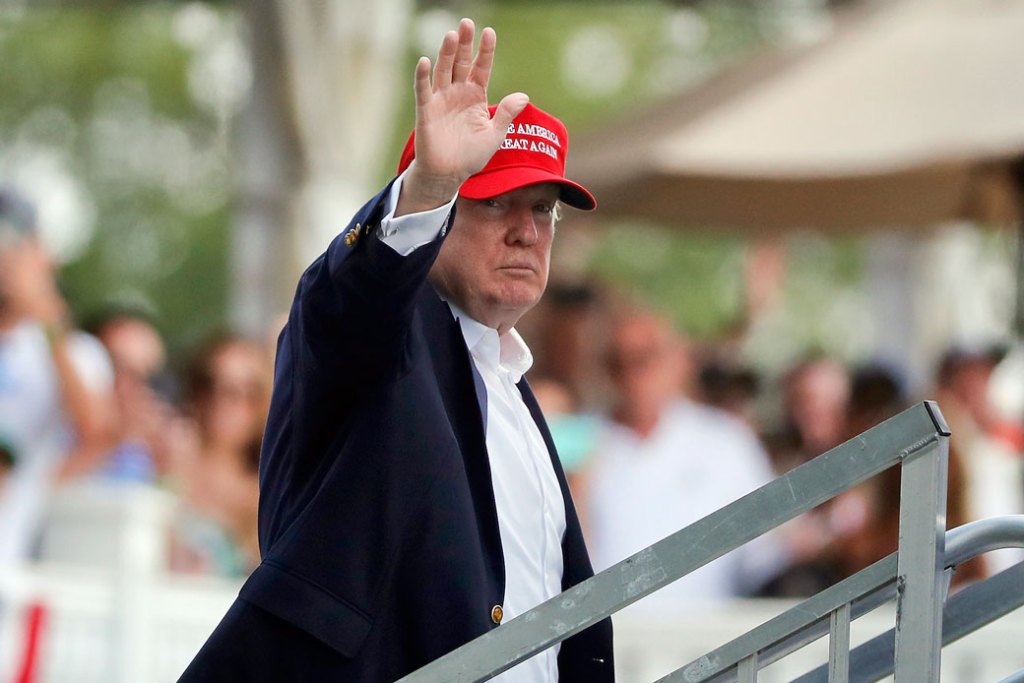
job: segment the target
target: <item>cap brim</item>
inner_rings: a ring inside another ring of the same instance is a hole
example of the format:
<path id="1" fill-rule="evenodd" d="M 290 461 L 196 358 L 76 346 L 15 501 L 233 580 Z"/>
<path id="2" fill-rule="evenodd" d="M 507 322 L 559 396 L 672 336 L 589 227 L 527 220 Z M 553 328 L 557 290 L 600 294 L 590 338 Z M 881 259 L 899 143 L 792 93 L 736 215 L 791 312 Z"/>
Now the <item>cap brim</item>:
<path id="1" fill-rule="evenodd" d="M 469 199 L 488 199 L 527 186 L 549 182 L 560 185 L 560 200 L 567 205 L 583 210 L 593 210 L 596 206 L 596 200 L 590 192 L 580 185 L 556 174 L 532 167 L 507 167 L 474 175 L 464 182 L 459 191 L 460 195 Z"/>

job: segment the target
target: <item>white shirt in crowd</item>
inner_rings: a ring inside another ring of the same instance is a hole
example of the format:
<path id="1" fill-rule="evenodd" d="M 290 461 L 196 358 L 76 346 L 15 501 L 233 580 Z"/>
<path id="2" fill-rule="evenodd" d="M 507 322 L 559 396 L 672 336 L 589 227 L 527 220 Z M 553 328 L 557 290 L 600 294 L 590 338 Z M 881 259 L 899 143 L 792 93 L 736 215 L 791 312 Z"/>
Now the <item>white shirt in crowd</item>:
<path id="1" fill-rule="evenodd" d="M 652 433 L 645 438 L 620 424 L 607 424 L 588 471 L 587 505 L 588 543 L 595 570 L 600 571 L 640 551 L 772 480 L 768 459 L 753 433 L 746 426 L 722 411 L 680 399 L 666 407 Z M 780 569 L 784 558 L 780 547 L 767 535 L 724 556 L 634 604 L 625 611 L 650 616 L 672 616 L 683 608 L 738 595 L 755 588 Z"/>
<path id="2" fill-rule="evenodd" d="M 566 526 L 565 505 L 546 445 L 516 385 L 533 363 L 532 353 L 514 328 L 503 335 L 473 319 L 449 302 L 453 314 L 458 321 L 475 366 L 485 385 L 487 402 L 485 433 L 505 569 L 505 593 L 503 603 L 503 623 L 560 593 L 563 568 L 561 545 Z M 431 211 L 394 218 L 402 177 L 392 185 L 379 235 L 382 241 L 404 257 L 438 237 L 454 202 Z M 558 681 L 557 657 L 560 646 L 556 645 L 492 679 L 504 683 Z"/>
<path id="3" fill-rule="evenodd" d="M 68 418 L 63 408 L 59 380 L 45 332 L 38 324 L 26 322 L 0 334 L 0 440 L 13 449 L 16 462 L 9 479 L 0 491 L 0 563 L 15 563 L 28 560 L 50 490 L 51 480 L 73 444 Z M 68 340 L 69 355 L 86 387 L 97 391 L 110 389 L 113 379 L 109 358 L 98 340 L 83 333 L 73 333 Z"/>

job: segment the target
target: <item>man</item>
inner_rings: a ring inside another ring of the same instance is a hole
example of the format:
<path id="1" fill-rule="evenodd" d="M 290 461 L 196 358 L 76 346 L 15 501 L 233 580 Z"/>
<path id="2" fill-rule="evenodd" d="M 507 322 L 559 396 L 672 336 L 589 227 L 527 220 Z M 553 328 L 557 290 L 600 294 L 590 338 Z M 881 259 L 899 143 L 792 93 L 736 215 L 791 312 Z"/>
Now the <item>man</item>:
<path id="1" fill-rule="evenodd" d="M 767 458 L 750 429 L 732 415 L 684 398 L 681 389 L 693 379 L 693 364 L 684 344 L 667 320 L 640 309 L 617 314 L 610 327 L 609 369 L 616 393 L 610 422 L 589 465 L 585 482 L 588 535 L 597 568 L 605 569 L 772 480 Z M 694 606 L 750 593 L 779 569 L 783 559 L 780 547 L 767 535 L 695 571 L 627 609 L 628 613 L 670 617 Z"/>
<path id="2" fill-rule="evenodd" d="M 11 466 L 10 478 L 0 497 L 0 563 L 29 560 L 49 491 L 55 480 L 84 474 L 95 467 L 111 444 L 114 422 L 110 362 L 98 341 L 70 327 L 67 305 L 57 287 L 53 262 L 38 235 L 34 207 L 10 190 L 0 190 L 0 444 L 4 444 Z"/>
<path id="3" fill-rule="evenodd" d="M 495 48 L 495 32 L 486 28 L 473 58 L 474 23 L 466 19 L 443 39 L 431 80 L 430 61 L 422 57 L 415 70 L 416 128 L 401 162 L 401 176 L 357 213 L 349 227 L 304 274 L 278 348 L 275 385 L 261 464 L 260 539 L 263 559 L 223 621 L 184 675 L 185 681 L 268 680 L 392 681 L 514 617 L 592 574 L 576 515 L 543 418 L 522 375 L 531 364 L 531 354 L 512 326 L 539 299 L 546 285 L 557 200 L 586 210 L 595 206 L 590 193 L 563 177 L 567 138 L 563 125 L 516 93 L 489 109 L 486 92 Z M 606 621 L 502 674 L 505 681 L 612 681 L 611 624 Z"/>

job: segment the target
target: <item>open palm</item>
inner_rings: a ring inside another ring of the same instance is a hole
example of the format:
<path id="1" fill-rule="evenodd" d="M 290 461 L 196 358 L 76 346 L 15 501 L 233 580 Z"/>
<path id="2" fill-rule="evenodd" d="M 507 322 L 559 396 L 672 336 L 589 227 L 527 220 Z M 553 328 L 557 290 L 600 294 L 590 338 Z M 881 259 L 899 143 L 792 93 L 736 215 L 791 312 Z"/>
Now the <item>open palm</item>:
<path id="1" fill-rule="evenodd" d="M 511 122 L 527 104 L 529 98 L 524 93 L 512 93 L 501 100 L 492 119 L 488 110 L 487 89 L 493 63 L 496 40 L 495 32 L 488 27 L 483 30 L 477 55 L 473 58 L 474 24 L 470 19 L 462 19 L 458 32 L 450 31 L 444 37 L 431 78 L 430 60 L 423 56 L 417 65 L 415 79 L 416 116 L 415 139 L 415 159 L 405 182 L 423 194 L 444 202 L 454 195 L 463 181 L 484 167 L 501 143 Z"/>

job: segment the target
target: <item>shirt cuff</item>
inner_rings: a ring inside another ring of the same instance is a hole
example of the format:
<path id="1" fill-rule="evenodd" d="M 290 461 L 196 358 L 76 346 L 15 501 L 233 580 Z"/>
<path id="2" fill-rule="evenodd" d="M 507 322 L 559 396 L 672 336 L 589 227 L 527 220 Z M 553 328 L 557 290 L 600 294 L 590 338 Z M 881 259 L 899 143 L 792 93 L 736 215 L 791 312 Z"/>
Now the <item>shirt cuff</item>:
<path id="1" fill-rule="evenodd" d="M 452 198 L 448 203 L 432 210 L 394 217 L 405 173 L 404 171 L 393 183 L 385 202 L 387 212 L 381 221 L 378 233 L 379 239 L 401 256 L 407 256 L 417 249 L 430 243 L 444 235 L 448 217 L 454 204 L 456 197 Z"/>

